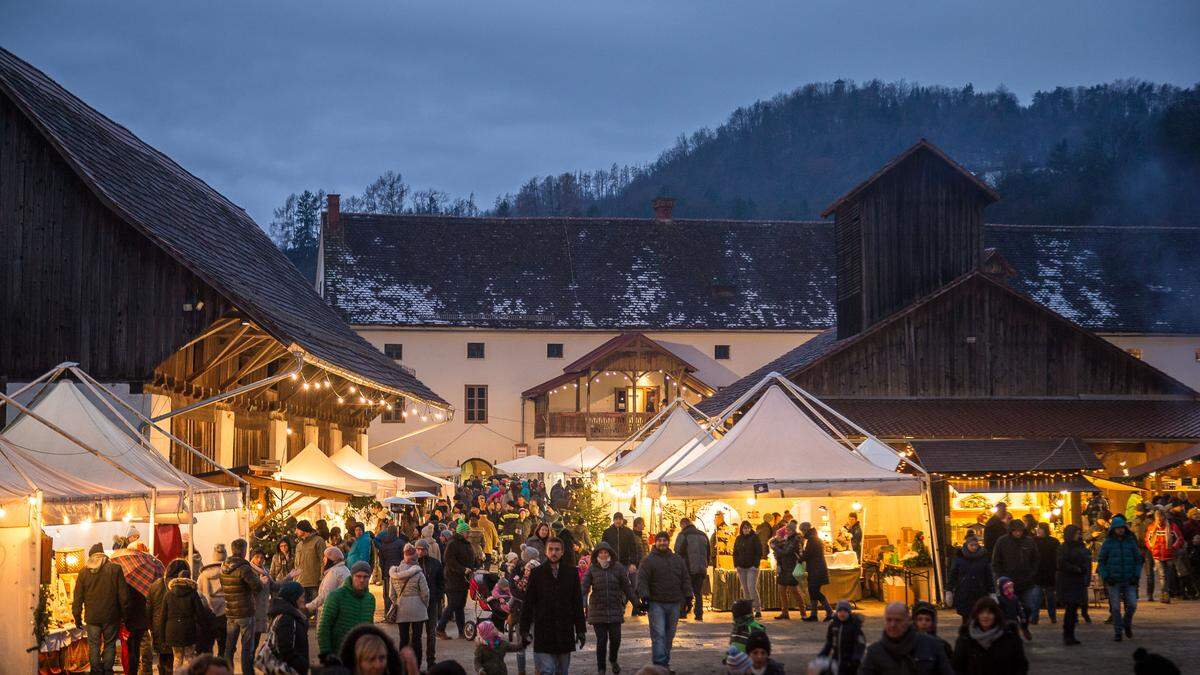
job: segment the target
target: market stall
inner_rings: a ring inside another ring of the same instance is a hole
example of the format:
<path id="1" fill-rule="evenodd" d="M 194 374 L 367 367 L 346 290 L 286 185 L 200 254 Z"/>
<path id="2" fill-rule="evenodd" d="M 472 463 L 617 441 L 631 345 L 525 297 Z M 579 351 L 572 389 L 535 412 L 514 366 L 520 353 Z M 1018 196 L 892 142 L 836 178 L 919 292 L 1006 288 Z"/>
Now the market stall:
<path id="1" fill-rule="evenodd" d="M 373 483 L 376 487 L 376 495 L 380 500 L 394 496 L 404 489 L 404 482 L 394 475 L 375 465 L 349 445 L 345 445 L 330 456 L 330 460 L 341 469 L 355 478 Z"/>
<path id="2" fill-rule="evenodd" d="M 447 466 L 439 463 L 418 447 L 406 447 L 397 450 L 398 456 L 393 460 L 398 464 L 410 469 L 441 478 L 449 478 L 460 474 L 460 468 L 456 466 Z"/>
<path id="3" fill-rule="evenodd" d="M 889 449 L 891 460 L 880 451 L 874 462 L 863 455 L 828 419 L 836 415 L 798 387 L 780 377 L 769 376 L 734 405 L 741 406 L 752 397 L 762 394 L 723 436 L 710 444 L 693 443 L 689 449 L 680 449 L 642 480 L 648 495 L 659 500 L 655 510 L 665 522 L 670 511 L 695 514 L 702 530 L 711 534 L 719 527 L 715 517 L 706 517 L 706 512 L 718 511 L 729 529 L 746 519 L 757 527 L 765 513 L 789 513 L 795 520 L 811 523 L 826 546 L 826 560 L 830 570 L 832 597 L 857 597 L 862 562 L 900 550 L 930 525 L 924 474 L 901 473 L 880 463 L 906 464 L 905 458 Z M 717 550 L 718 565 L 712 579 L 714 605 L 721 608 L 723 599 L 737 597 L 736 577 L 721 563 L 721 551 Z M 863 559 L 859 559 L 839 530 L 851 512 L 856 513 L 864 530 Z M 774 572 L 759 575 L 760 590 L 766 602 L 774 598 Z M 770 555 L 763 567 L 775 564 Z M 714 419 L 730 418 L 726 412 Z M 839 419 L 842 424 L 853 425 L 849 420 Z"/>
<path id="4" fill-rule="evenodd" d="M 423 491 L 441 497 L 452 498 L 454 491 L 454 482 L 407 467 L 393 461 L 386 464 L 380 468 L 404 481 L 403 489 L 407 492 Z"/>
<path id="5" fill-rule="evenodd" d="M 712 441 L 711 435 L 699 424 L 688 410 L 693 408 L 681 398 L 677 398 L 643 428 L 634 434 L 633 438 L 641 437 L 649 427 L 654 429 L 630 450 L 621 455 L 601 470 L 601 487 L 607 491 L 614 501 L 614 510 L 627 509 L 634 513 L 648 513 L 649 501 L 644 498 L 641 484 L 644 477 L 669 459 L 682 448 L 691 446 L 692 442 L 706 444 Z"/>
<path id="6" fill-rule="evenodd" d="M 552 462 L 542 457 L 534 455 L 527 456 L 496 464 L 496 470 L 506 473 L 516 475 L 545 474 L 567 474 L 578 473 L 572 467 Z"/>

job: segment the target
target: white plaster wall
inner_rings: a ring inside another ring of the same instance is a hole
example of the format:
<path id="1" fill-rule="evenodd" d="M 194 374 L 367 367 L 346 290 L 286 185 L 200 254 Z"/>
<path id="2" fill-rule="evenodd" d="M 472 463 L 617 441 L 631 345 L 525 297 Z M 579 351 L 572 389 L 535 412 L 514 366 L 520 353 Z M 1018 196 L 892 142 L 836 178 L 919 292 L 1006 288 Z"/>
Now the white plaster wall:
<path id="1" fill-rule="evenodd" d="M 371 451 L 371 461 L 381 465 L 396 458 L 404 447 L 418 447 L 449 466 L 476 457 L 492 462 L 514 458 L 514 444 L 522 440 L 521 392 L 563 373 L 563 367 L 620 333 L 616 332 L 516 331 L 452 329 L 442 330 L 358 327 L 360 334 L 382 351 L 384 343 L 403 343 L 403 365 L 413 369 L 420 380 L 454 405 L 456 412 L 454 421 L 413 437 Z M 721 331 L 646 332 L 650 337 L 697 368 L 696 376 L 714 388 L 727 385 L 814 336 L 815 332 Z M 488 385 L 489 419 L 487 424 L 464 424 L 464 385 Z M 371 447 L 422 428 L 411 420 L 403 423 L 386 423 L 376 420 L 369 429 Z M 610 389 L 619 385 L 616 380 L 593 385 L 593 410 L 612 410 L 612 393 L 603 398 L 595 388 Z M 574 393 L 565 391 L 552 398 L 552 410 L 574 410 Z M 562 439 L 555 439 L 547 454 L 566 456 L 585 444 L 571 440 L 570 447 L 562 446 Z M 485 359 L 466 359 L 467 342 L 485 342 Z M 525 441 L 535 453 L 537 441 L 532 434 L 532 406 L 527 404 Z M 563 358 L 546 358 L 546 343 L 563 343 Z M 715 344 L 730 344 L 730 359 L 717 361 L 713 357 Z"/>
<path id="2" fill-rule="evenodd" d="M 1200 391 L 1200 364 L 1197 360 L 1197 351 L 1200 347 L 1200 336 L 1194 335 L 1185 336 L 1113 335 L 1102 336 L 1124 349 L 1139 348 L 1143 350 L 1142 359 L 1148 363 L 1193 389 Z"/>

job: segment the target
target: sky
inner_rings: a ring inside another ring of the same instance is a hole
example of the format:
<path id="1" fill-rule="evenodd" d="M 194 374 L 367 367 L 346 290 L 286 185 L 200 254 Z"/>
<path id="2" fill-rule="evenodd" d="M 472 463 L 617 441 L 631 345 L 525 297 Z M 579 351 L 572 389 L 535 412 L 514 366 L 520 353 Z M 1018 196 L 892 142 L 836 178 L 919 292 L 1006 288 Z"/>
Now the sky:
<path id="1" fill-rule="evenodd" d="M 514 0 L 284 1 L 0 0 L 0 45 L 34 64 L 98 110 L 118 121 L 242 206 L 264 227 L 287 194 L 311 188 L 353 194 L 385 170 L 397 170 L 414 189 L 438 188 L 459 196 L 473 193 L 482 208 L 534 175 L 651 161 L 681 133 L 721 124 L 734 109 L 814 81 L 883 79 L 991 89 L 1003 83 L 1025 101 L 1039 89 L 1133 78 L 1188 86 L 1200 82 L 1200 4 L 1194 0 L 1013 0 L 1002 2 L 976 0 L 620 0 L 537 2 Z"/>

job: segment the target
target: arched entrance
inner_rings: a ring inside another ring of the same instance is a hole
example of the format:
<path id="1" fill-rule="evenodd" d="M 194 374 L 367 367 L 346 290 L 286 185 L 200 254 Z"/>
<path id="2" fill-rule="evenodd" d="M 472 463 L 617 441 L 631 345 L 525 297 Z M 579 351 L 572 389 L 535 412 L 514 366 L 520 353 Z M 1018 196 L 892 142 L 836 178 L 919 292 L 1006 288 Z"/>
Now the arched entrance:
<path id="1" fill-rule="evenodd" d="M 463 481 L 477 477 L 483 479 L 487 479 L 495 474 L 495 470 L 491 463 L 479 458 L 472 458 L 462 462 L 460 467 L 461 473 L 461 478 Z"/>

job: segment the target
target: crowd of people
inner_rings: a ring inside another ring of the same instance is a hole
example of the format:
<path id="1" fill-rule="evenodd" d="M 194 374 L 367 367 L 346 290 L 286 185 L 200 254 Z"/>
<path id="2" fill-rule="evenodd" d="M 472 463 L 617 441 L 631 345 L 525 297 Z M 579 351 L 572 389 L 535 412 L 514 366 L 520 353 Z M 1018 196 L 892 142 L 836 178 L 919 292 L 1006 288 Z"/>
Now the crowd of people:
<path id="1" fill-rule="evenodd" d="M 436 658 L 440 640 L 473 640 L 472 673 L 507 675 L 507 654 L 514 654 L 517 672 L 563 675 L 591 636 L 597 673 L 621 673 L 622 628 L 626 617 L 647 616 L 652 661 L 635 672 L 671 673 L 675 636 L 680 620 L 703 621 L 708 570 L 720 555 L 730 555 L 739 581 L 728 649 L 714 658 L 714 669 L 737 675 L 785 672 L 773 657 L 757 586 L 762 559 L 773 556 L 783 622 L 798 608 L 806 621 L 827 621 L 825 644 L 808 672 L 865 673 L 1024 673 L 1029 669 L 1024 645 L 1043 612 L 1055 624 L 1061 608 L 1063 644 L 1077 646 L 1076 622 L 1087 621 L 1089 593 L 1107 594 L 1115 640 L 1131 637 L 1141 578 L 1163 602 L 1195 593 L 1194 562 L 1200 543 L 1200 511 L 1179 498 L 1136 505 L 1133 522 L 1111 512 L 1098 494 L 1087 504 L 1084 528 L 1069 524 L 1058 541 L 1047 524 L 1009 516 L 1004 503 L 968 537 L 950 565 L 945 601 L 962 619 L 952 642 L 938 636 L 938 608 L 928 603 L 887 605 L 880 638 L 869 642 L 866 622 L 846 598 L 831 603 L 822 591 L 829 582 L 824 545 L 815 528 L 784 513 L 764 513 L 760 524 L 742 521 L 734 533 L 718 513 L 709 536 L 685 517 L 674 531 L 647 532 L 645 520 L 616 513 L 596 541 L 573 505 L 577 482 L 547 486 L 535 480 L 475 480 L 460 485 L 454 498 L 393 512 L 377 505 L 358 520 L 347 518 L 344 531 L 323 521 L 289 520 L 278 541 L 237 539 L 215 547 L 206 563 L 199 554 L 163 563 L 149 554 L 134 530 L 107 555 L 102 545 L 94 545 L 74 590 L 76 624 L 87 629 L 92 673 L 112 673 L 119 634 L 127 647 L 126 673 L 223 672 L 391 674 L 467 672 L 463 664 Z M 861 553 L 862 530 L 852 513 L 839 534 L 845 546 Z M 383 586 L 378 609 L 372 583 Z"/>

